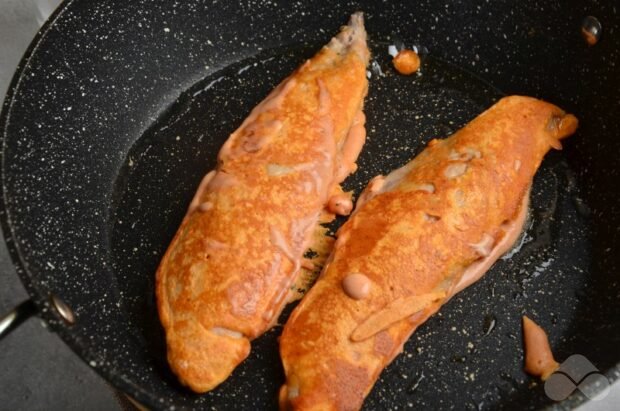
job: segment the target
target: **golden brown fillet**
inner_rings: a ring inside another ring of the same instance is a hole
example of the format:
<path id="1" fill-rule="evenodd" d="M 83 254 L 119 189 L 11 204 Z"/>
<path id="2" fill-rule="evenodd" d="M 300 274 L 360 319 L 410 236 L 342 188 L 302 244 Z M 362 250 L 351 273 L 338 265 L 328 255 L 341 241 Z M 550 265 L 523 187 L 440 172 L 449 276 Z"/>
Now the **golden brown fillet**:
<path id="1" fill-rule="evenodd" d="M 527 97 L 514 96 L 502 99 L 448 139 L 431 141 L 426 149 L 408 164 L 385 177 L 379 176 L 372 180 L 362 195 L 351 218 L 339 231 L 334 250 L 318 281 L 293 312 L 285 327 L 280 340 L 280 349 L 287 380 L 280 393 L 281 409 L 308 410 L 358 410 L 383 368 L 402 350 L 404 342 L 420 325 L 454 294 L 480 278 L 495 260 L 510 247 L 520 232 L 526 212 L 528 191 L 533 177 L 549 147 L 561 148 L 559 140 L 573 133 L 578 125 L 575 117 L 546 102 Z"/>
<path id="2" fill-rule="evenodd" d="M 320 214 L 332 195 L 342 195 L 339 183 L 356 168 L 355 162 L 365 140 L 363 101 L 367 91 L 366 68 L 369 58 L 362 14 L 357 12 L 336 37 L 316 55 L 305 63 L 279 85 L 249 116 L 229 138 L 220 151 L 217 168 L 204 178 L 184 219 L 161 262 L 157 274 L 156 292 L 160 318 L 165 329 L 169 364 L 182 383 L 197 392 L 205 392 L 220 384 L 250 352 L 250 341 L 273 326 L 285 303 L 289 290 L 299 270 L 303 253 Z"/>

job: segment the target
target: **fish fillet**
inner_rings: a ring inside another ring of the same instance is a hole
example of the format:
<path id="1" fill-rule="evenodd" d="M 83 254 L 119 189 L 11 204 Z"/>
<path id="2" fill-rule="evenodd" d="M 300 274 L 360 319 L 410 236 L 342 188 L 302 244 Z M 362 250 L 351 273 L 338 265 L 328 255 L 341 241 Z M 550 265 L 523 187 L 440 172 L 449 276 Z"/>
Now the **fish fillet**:
<path id="1" fill-rule="evenodd" d="M 279 392 L 281 409 L 306 410 L 358 410 L 383 368 L 393 360 L 411 334 L 457 292 L 479 279 L 495 260 L 512 245 L 520 233 L 526 213 L 528 193 L 533 177 L 545 154 L 551 147 L 561 148 L 559 140 L 573 133 L 577 126 L 577 119 L 548 103 L 528 97 L 512 96 L 504 98 L 449 138 L 431 141 L 426 149 L 408 164 L 385 177 L 379 176 L 372 180 L 361 196 L 352 217 L 340 228 L 334 250 L 318 281 L 293 312 L 284 329 L 280 341 L 280 351 L 286 375 L 286 383 Z"/>
<path id="2" fill-rule="evenodd" d="M 237 365 L 249 355 L 251 340 L 261 335 L 273 325 L 286 302 L 288 293 L 299 271 L 302 257 L 320 215 L 332 195 L 343 195 L 338 184 L 356 169 L 355 162 L 365 140 L 363 101 L 367 91 L 366 67 L 369 59 L 362 14 L 357 12 L 336 37 L 280 84 L 249 116 L 224 144 L 219 154 L 217 168 L 205 176 L 182 223 L 163 258 L 157 272 L 156 292 L 160 318 L 165 330 L 169 364 L 181 382 L 196 392 L 211 390 L 227 378 Z"/>

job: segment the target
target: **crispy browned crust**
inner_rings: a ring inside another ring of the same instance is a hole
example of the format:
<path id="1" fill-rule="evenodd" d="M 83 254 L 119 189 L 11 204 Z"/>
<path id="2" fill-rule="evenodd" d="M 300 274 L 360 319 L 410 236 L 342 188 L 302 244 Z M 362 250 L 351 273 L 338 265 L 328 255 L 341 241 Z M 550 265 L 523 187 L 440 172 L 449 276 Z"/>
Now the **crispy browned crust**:
<path id="1" fill-rule="evenodd" d="M 314 57 L 306 62 L 259 105 L 230 137 L 220 152 L 218 169 L 208 177 L 163 258 L 157 272 L 156 292 L 160 317 L 165 330 L 170 366 L 182 383 L 197 392 L 207 391 L 220 384 L 249 353 L 250 341 L 271 327 L 284 305 L 290 286 L 298 272 L 305 244 L 332 192 L 338 192 L 338 182 L 355 169 L 354 158 L 349 158 L 351 164 L 345 164 L 341 150 L 353 125 L 362 127 L 360 112 L 367 89 L 366 68 L 369 56 L 361 14 L 355 14 L 347 27 Z"/>
<path id="2" fill-rule="evenodd" d="M 406 166 L 382 180 L 374 180 L 365 191 L 353 215 L 341 229 L 331 259 L 316 284 L 293 312 L 284 329 L 280 342 L 280 351 L 287 378 L 280 394 L 281 409 L 302 410 L 357 410 L 382 370 L 399 352 L 410 334 L 447 300 L 465 269 L 479 257 L 474 247 L 487 234 L 497 241 L 502 235 L 501 224 L 514 218 L 542 159 L 551 146 L 559 147 L 559 139 L 575 131 L 577 120 L 549 103 L 527 97 L 513 96 L 501 100 L 450 138 L 432 141 L 427 148 Z M 433 302 L 418 313 L 387 324 L 380 332 L 368 334 L 366 328 L 374 325 L 368 319 L 385 312 L 387 307 L 407 306 L 403 302 L 415 302 L 416 295 Z M 373 284 L 367 299 L 354 300 L 345 294 L 341 286 L 342 279 L 349 273 L 364 273 Z"/>

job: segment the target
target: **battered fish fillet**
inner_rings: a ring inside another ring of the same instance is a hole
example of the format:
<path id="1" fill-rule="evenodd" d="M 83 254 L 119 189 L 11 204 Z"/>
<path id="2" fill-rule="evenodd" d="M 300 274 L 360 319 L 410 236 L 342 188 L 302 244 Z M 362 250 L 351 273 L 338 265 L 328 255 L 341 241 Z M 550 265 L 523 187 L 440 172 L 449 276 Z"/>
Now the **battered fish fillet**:
<path id="1" fill-rule="evenodd" d="M 404 343 L 413 332 L 457 292 L 479 279 L 499 256 L 510 248 L 520 233 L 526 213 L 529 186 L 545 154 L 551 147 L 561 149 L 559 140 L 573 133 L 577 126 L 577 119 L 551 104 L 528 97 L 513 96 L 504 98 L 448 139 L 431 141 L 426 149 L 408 164 L 385 177 L 379 176 L 372 180 L 362 195 L 351 218 L 339 231 L 334 250 L 318 281 L 293 312 L 285 327 L 280 340 L 280 351 L 286 375 L 286 383 L 280 391 L 280 405 L 282 410 L 358 410 L 384 367 L 402 350 Z"/>
<path id="2" fill-rule="evenodd" d="M 357 167 L 355 162 L 365 140 L 363 100 L 367 92 L 366 67 L 369 59 L 362 13 L 356 13 L 336 37 L 280 84 L 249 116 L 229 138 L 219 153 L 217 169 L 207 174 L 200 186 L 186 216 L 163 258 L 157 271 L 156 292 L 160 318 L 165 330 L 169 364 L 181 382 L 196 392 L 211 390 L 226 379 L 237 365 L 249 355 L 251 340 L 261 335 L 273 325 L 287 300 L 287 295 L 299 271 L 300 263 L 314 227 L 331 196 L 343 194 L 338 184 Z"/>

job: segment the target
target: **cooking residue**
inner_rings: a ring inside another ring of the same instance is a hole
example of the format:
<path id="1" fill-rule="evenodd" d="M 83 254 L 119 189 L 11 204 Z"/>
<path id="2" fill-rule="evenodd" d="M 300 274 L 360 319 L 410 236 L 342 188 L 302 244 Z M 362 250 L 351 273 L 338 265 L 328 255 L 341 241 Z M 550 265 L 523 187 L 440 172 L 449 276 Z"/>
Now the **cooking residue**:
<path id="1" fill-rule="evenodd" d="M 419 70 L 420 66 L 420 59 L 417 53 L 413 50 L 403 49 L 393 58 L 392 62 L 396 70 L 401 74 L 406 75 L 410 75 L 414 73 Z"/>
<path id="2" fill-rule="evenodd" d="M 386 76 L 384 72 L 382 71 L 381 67 L 377 61 L 373 60 L 370 65 L 370 73 L 372 73 L 380 77 L 384 77 Z"/>
<path id="3" fill-rule="evenodd" d="M 411 393 L 417 390 L 417 389 L 422 381 L 425 377 L 424 373 L 422 372 L 421 374 L 413 385 L 410 389 L 410 391 Z"/>
<path id="4" fill-rule="evenodd" d="M 327 208 L 329 212 L 342 216 L 346 216 L 350 214 L 353 208 L 353 204 L 351 198 L 351 193 L 347 194 L 338 194 L 331 197 L 328 202 Z"/>
<path id="5" fill-rule="evenodd" d="M 316 224 L 310 238 L 309 245 L 302 262 L 300 272 L 289 295 L 289 303 L 301 299 L 303 296 L 311 287 L 315 282 L 333 248 L 335 240 L 333 237 L 327 235 L 328 229 L 320 224 Z"/>
<path id="6" fill-rule="evenodd" d="M 559 364 L 555 360 L 551 350 L 546 332 L 537 324 L 526 316 L 523 316 L 523 334 L 525 354 L 525 364 L 524 369 L 528 374 L 539 377 L 544 381 L 555 371 L 559 368 Z"/>

